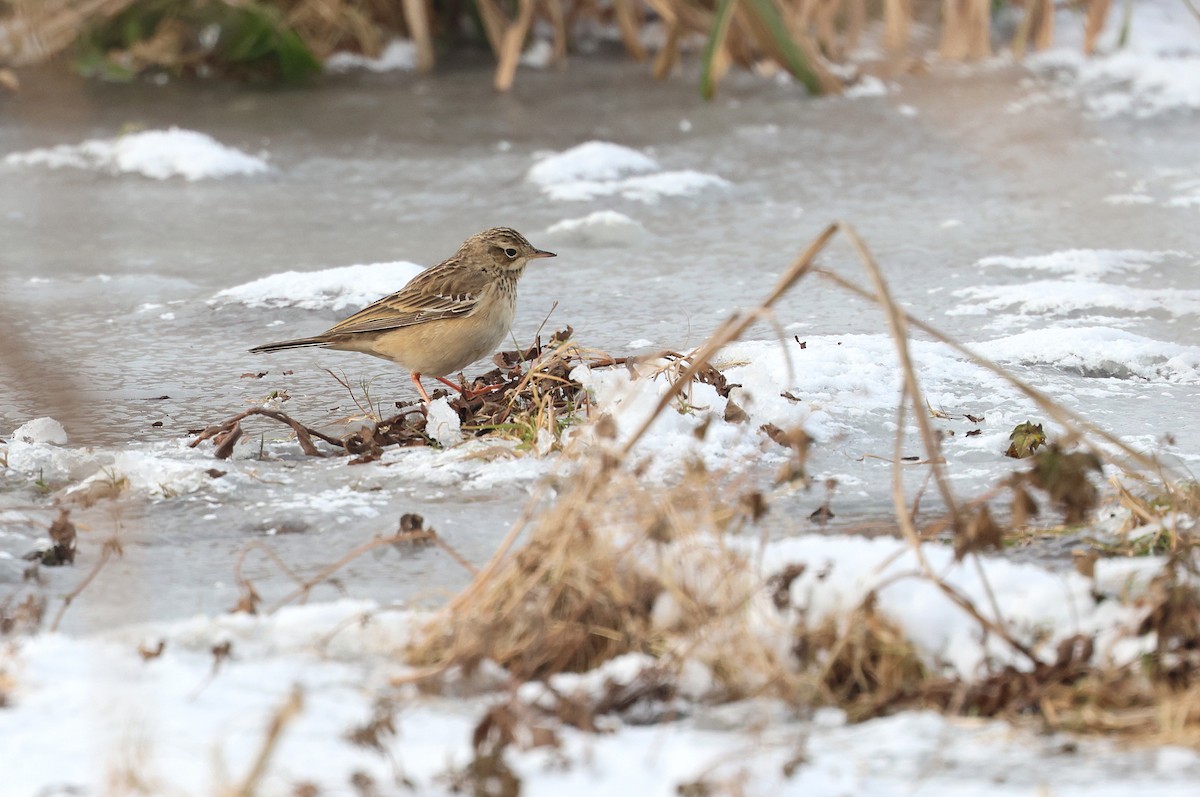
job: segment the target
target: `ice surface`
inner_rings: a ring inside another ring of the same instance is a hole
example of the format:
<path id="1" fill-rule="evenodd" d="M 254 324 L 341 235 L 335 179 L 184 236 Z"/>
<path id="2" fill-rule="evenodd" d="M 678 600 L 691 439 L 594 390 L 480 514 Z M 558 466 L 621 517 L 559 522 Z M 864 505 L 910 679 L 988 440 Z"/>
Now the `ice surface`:
<path id="1" fill-rule="evenodd" d="M 214 296 L 212 302 L 220 304 L 238 303 L 251 307 L 293 307 L 312 310 L 319 309 L 341 310 L 350 307 L 359 308 L 400 289 L 411 279 L 423 270 L 421 266 L 404 261 L 362 265 L 355 265 L 308 272 L 289 271 L 272 275 L 221 291 Z"/>
<path id="2" fill-rule="evenodd" d="M 4 163 L 21 166 L 43 165 L 52 168 L 70 167 L 104 171 L 116 174 L 133 173 L 160 180 L 178 176 L 190 181 L 239 175 L 252 175 L 266 172 L 268 167 L 265 161 L 220 143 L 203 133 L 173 127 L 166 130 L 151 130 L 123 135 L 113 139 L 92 139 L 77 145 L 63 145 L 7 155 Z"/>

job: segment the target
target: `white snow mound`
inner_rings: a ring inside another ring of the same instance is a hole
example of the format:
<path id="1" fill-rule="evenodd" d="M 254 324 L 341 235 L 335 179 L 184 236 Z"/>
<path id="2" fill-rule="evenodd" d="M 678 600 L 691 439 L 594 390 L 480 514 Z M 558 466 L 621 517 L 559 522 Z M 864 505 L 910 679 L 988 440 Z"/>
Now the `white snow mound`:
<path id="1" fill-rule="evenodd" d="M 539 186 L 551 199 L 562 201 L 584 201 L 607 196 L 615 196 L 651 204 L 661 198 L 693 195 L 711 188 L 727 188 L 731 183 L 718 176 L 690 170 L 662 171 L 657 161 L 641 152 L 609 142 L 591 141 L 562 152 L 544 157 L 530 168 L 526 179 Z"/>
<path id="2" fill-rule="evenodd" d="M 167 130 L 152 130 L 128 134 L 110 139 L 91 139 L 77 145 L 63 145 L 7 155 L 4 161 L 7 165 L 27 166 L 68 167 L 103 171 L 114 174 L 138 174 L 160 180 L 178 176 L 190 181 L 219 178 L 235 175 L 253 175 L 268 171 L 267 163 L 262 159 L 224 145 L 204 133 L 173 127 Z"/>
<path id="3" fill-rule="evenodd" d="M 311 310 L 340 310 L 350 307 L 364 306 L 402 288 L 405 284 L 424 269 L 419 265 L 404 261 L 354 265 L 309 272 L 288 271 L 267 276 L 254 281 L 220 291 L 209 302 L 219 304 L 240 304 L 250 307 L 292 307 Z"/>
<path id="4" fill-rule="evenodd" d="M 621 213 L 611 210 L 595 211 L 586 217 L 561 220 L 549 227 L 543 235 L 548 240 L 560 244 L 566 244 L 578 246 L 621 246 L 644 241 L 649 235 L 641 223 Z"/>

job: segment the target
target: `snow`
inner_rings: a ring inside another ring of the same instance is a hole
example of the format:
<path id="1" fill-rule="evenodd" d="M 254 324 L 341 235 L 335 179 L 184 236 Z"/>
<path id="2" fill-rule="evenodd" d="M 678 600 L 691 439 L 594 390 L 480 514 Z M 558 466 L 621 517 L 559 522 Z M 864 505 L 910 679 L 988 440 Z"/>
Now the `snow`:
<path id="1" fill-rule="evenodd" d="M 1070 249 L 1047 254 L 1022 257 L 996 256 L 983 258 L 978 263 L 981 267 L 1039 271 L 1070 276 L 1077 279 L 1094 280 L 1108 275 L 1143 272 L 1171 257 L 1185 257 L 1185 253 L 1174 251 Z"/>
<path id="2" fill-rule="evenodd" d="M 961 305 L 947 311 L 947 315 L 981 315 L 1004 311 L 1026 315 L 1059 317 L 1081 312 L 1094 313 L 1101 311 L 1144 314 L 1150 312 L 1162 313 L 1176 317 L 1200 314 L 1200 289 L 1143 288 L 1114 284 L 1081 282 L 1076 280 L 1037 280 L 1015 285 L 997 285 L 975 286 L 956 290 L 953 295 L 968 300 Z"/>
<path id="3" fill-rule="evenodd" d="M 1010 364 L 1033 365 L 1049 365 L 1088 376 L 1102 376 L 1122 379 L 1137 378 L 1146 380 L 1200 385 L 1200 346 L 1190 346 L 1159 341 L 1126 331 L 1107 327 L 1051 327 L 1026 332 L 977 344 L 973 348 L 984 356 Z"/>
<path id="4" fill-rule="evenodd" d="M 560 201 L 584 201 L 602 197 L 616 196 L 653 205 L 662 197 L 691 196 L 713 188 L 728 188 L 731 183 L 718 176 L 691 170 L 663 171 L 656 160 L 636 150 L 609 142 L 590 141 L 560 153 L 546 155 L 531 167 L 526 179 L 535 184 L 552 199 Z"/>
<path id="5" fill-rule="evenodd" d="M 554 50 L 553 43 L 548 39 L 539 38 L 533 40 L 521 55 L 519 61 L 522 66 L 537 69 L 545 69 L 553 63 Z"/>
<path id="6" fill-rule="evenodd" d="M 372 58 L 356 53 L 342 51 L 334 53 L 327 58 L 324 65 L 327 72 L 334 73 L 341 73 L 357 70 L 364 70 L 377 73 L 392 71 L 410 71 L 416 69 L 416 46 L 411 40 L 393 39 L 383 49 L 378 57 Z"/>
<path id="7" fill-rule="evenodd" d="M 1035 70 L 1081 96 L 1087 108 L 1101 117 L 1121 115 L 1145 118 L 1165 113 L 1200 110 L 1200 20 L 1191 14 L 1181 0 L 1141 0 L 1133 5 L 1128 41 L 1120 43 L 1124 13 L 1121 4 L 1114 4 L 1098 43 L 1097 54 L 1090 58 L 1083 54 L 1083 28 L 1081 16 L 1066 9 L 1059 11 L 1055 22 L 1056 42 L 1052 49 L 1029 57 L 1028 62 Z"/>
<path id="8" fill-rule="evenodd" d="M 542 187 L 575 181 L 613 181 L 632 175 L 656 172 L 662 168 L 653 158 L 630 148 L 604 141 L 589 141 L 560 153 L 546 155 L 531 167 L 526 178 Z"/>
<path id="9" fill-rule="evenodd" d="M 430 403 L 427 412 L 426 430 L 430 437 L 442 448 L 449 448 L 463 441 L 462 436 L 460 419 L 456 411 L 450 407 L 448 398 L 444 397 L 435 400 Z"/>
<path id="10" fill-rule="evenodd" d="M 979 625 L 930 580 L 916 576 L 921 572 L 915 553 L 906 541 L 888 538 L 867 539 L 850 536 L 806 535 L 768 544 L 762 558 L 764 575 L 780 571 L 788 564 L 807 564 L 803 574 L 791 583 L 791 599 L 810 624 L 848 613 L 874 591 L 878 596 L 878 610 L 899 624 L 907 639 L 916 644 L 932 666 L 939 662 L 966 679 L 978 678 L 997 665 L 1027 669 L 1031 664 L 994 635 L 985 637 Z M 1014 563 L 1003 558 L 985 558 L 981 569 L 969 560 L 955 563 L 953 550 L 944 545 L 923 544 L 920 548 L 931 569 L 975 605 L 986 618 L 998 620 L 990 604 L 989 587 L 1006 628 L 1043 658 L 1053 659 L 1058 642 L 1080 633 L 1096 635 L 1099 660 L 1124 665 L 1153 648 L 1152 639 L 1137 648 L 1124 645 L 1141 621 L 1142 613 L 1133 605 L 1120 605 L 1113 595 L 1094 596 L 1097 584 L 1106 581 L 1110 560 L 1098 560 L 1096 582 L 1073 573 L 1055 573 L 1033 564 Z M 1139 571 L 1155 574 L 1162 569 L 1162 560 L 1148 556 L 1137 561 Z"/>
<path id="11" fill-rule="evenodd" d="M 111 139 L 92 139 L 77 145 L 64 145 L 5 156 L 5 164 L 20 166 L 46 166 L 54 169 L 66 167 L 103 171 L 114 174 L 140 174 L 153 179 L 163 180 L 178 176 L 190 181 L 265 173 L 269 168 L 263 159 L 224 145 L 204 133 L 172 127 L 166 130 L 151 130 L 127 134 Z"/>
<path id="12" fill-rule="evenodd" d="M 12 440 L 28 443 L 41 443 L 62 446 L 68 444 L 68 437 L 65 429 L 61 423 L 52 418 L 42 417 L 24 423 L 11 433 Z"/>
<path id="13" fill-rule="evenodd" d="M 862 75 L 857 82 L 847 87 L 841 96 L 848 99 L 854 99 L 878 97 L 886 96 L 890 91 L 889 85 L 879 78 L 872 75 Z"/>
<path id="14" fill-rule="evenodd" d="M 560 245 L 583 246 L 625 246 L 642 242 L 649 238 L 649 234 L 639 222 L 621 213 L 611 210 L 595 211 L 586 217 L 565 219 L 550 226 L 543 234 L 547 241 Z"/>
<path id="15" fill-rule="evenodd" d="M 242 782 L 261 748 L 270 719 L 295 688 L 303 698 L 298 715 L 283 728 L 258 791 L 266 797 L 292 794 L 298 782 L 311 782 L 325 795 L 355 795 L 352 775 L 386 786 L 398 770 L 420 794 L 450 794 L 447 773 L 468 764 L 473 730 L 489 706 L 508 699 L 507 679 L 488 663 L 451 698 L 392 683 L 407 676 L 402 652 L 428 613 L 363 601 L 341 600 L 282 609 L 271 615 L 225 614 L 118 628 L 85 636 L 50 633 L 10 641 L 0 652 L 0 666 L 8 678 L 7 706 L 0 714 L 0 738 L 7 739 L 6 792 L 18 795 L 66 790 L 83 795 L 101 794 L 121 772 L 134 772 L 157 793 L 203 795 Z M 1039 735 L 1006 723 L 911 711 L 850 726 L 837 709 L 822 709 L 806 722 L 778 700 L 755 699 L 714 706 L 690 703 L 682 717 L 647 725 L 627 724 L 617 715 L 601 718 L 607 733 L 591 734 L 560 727 L 560 749 L 511 747 L 505 756 L 522 782 L 524 795 L 668 795 L 701 778 L 740 783 L 744 794 L 836 796 L 851 793 L 894 795 L 961 793 L 1015 797 L 1042 791 L 1065 795 L 1117 797 L 1135 790 L 1162 795 L 1191 795 L 1200 772 L 1200 754 L 1178 747 L 1124 749 L 1106 741 Z M 761 557 L 764 577 L 786 562 L 810 565 L 791 586 L 792 599 L 814 619 L 842 614 L 878 585 L 877 606 L 913 635 L 926 654 L 961 671 L 975 672 L 985 652 L 1002 661 L 1008 656 L 994 639 L 981 642 L 978 626 L 927 581 L 892 577 L 914 568 L 911 551 L 899 540 L 810 535 L 768 544 Z M 1112 641 L 1138 620 L 1137 591 L 1109 591 L 1128 580 L 1106 572 L 1109 560 L 1100 560 L 1096 580 L 986 557 L 983 568 L 1016 634 L 1049 634 L 1037 642 L 1040 652 L 1072 632 L 1097 630 Z M 608 682 L 627 685 L 655 662 L 647 655 L 630 653 L 587 673 L 555 675 L 549 684 L 559 695 L 596 696 Z M 983 601 L 982 579 L 967 562 L 952 568 L 945 546 L 923 545 L 931 564 L 971 598 Z M 396 706 L 395 734 L 380 734 L 381 751 L 351 743 L 347 734 L 371 719 L 381 699 Z M 703 666 L 693 664 L 679 699 L 690 700 L 708 693 L 712 683 Z M 520 687 L 517 698 L 536 704 L 548 698 L 547 689 L 533 682 Z M 231 658 L 215 663 L 212 650 L 228 644 Z M 1161 562 L 1140 559 L 1133 565 L 1148 573 Z M 1126 647 L 1119 658 L 1136 657 L 1138 648 Z M 1131 562 L 1115 561 L 1112 568 L 1128 572 Z M 784 764 L 795 759 L 793 775 L 784 776 Z"/>
<path id="16" fill-rule="evenodd" d="M 308 272 L 289 271 L 271 275 L 221 291 L 210 300 L 217 304 L 239 304 L 249 307 L 290 307 L 312 310 L 340 310 L 350 307 L 359 308 L 402 288 L 406 283 L 423 270 L 421 266 L 405 261 L 348 266 Z"/>

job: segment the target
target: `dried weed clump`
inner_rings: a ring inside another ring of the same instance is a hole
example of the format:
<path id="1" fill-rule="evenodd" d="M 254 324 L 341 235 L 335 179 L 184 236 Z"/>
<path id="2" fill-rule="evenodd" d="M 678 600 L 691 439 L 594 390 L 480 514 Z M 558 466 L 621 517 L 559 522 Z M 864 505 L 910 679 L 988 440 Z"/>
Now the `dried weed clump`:
<path id="1" fill-rule="evenodd" d="M 433 666 L 452 663 L 470 671 L 486 658 L 499 663 L 520 680 L 543 678 L 556 673 L 587 671 L 613 657 L 632 651 L 651 652 L 656 648 L 650 617 L 653 602 L 663 585 L 638 565 L 636 547 L 612 533 L 620 521 L 609 512 L 624 515 L 624 508 L 611 505 L 597 514 L 591 502 L 613 497 L 599 492 L 604 479 L 613 473 L 596 472 L 591 491 L 572 490 L 539 514 L 522 545 L 511 556 L 494 561 L 463 594 L 458 595 L 411 653 L 413 663 Z"/>
<path id="2" fill-rule="evenodd" d="M 561 447 L 564 433 L 588 417 L 590 399 L 582 384 L 571 375 L 575 367 L 603 368 L 628 364 L 631 360 L 585 349 L 574 343 L 570 326 L 554 334 L 543 346 L 540 336 L 530 348 L 497 353 L 492 360 L 497 367 L 472 380 L 468 387 L 474 396 L 439 389 L 432 394 L 432 399 L 447 398 L 449 406 L 458 416 L 461 429 L 468 437 L 502 439 L 517 442 L 516 452 L 533 450 L 543 454 Z M 396 403 L 397 414 L 381 419 L 368 397 L 359 398 L 346 380 L 334 377 L 346 389 L 368 423 L 341 435 L 313 428 L 277 409 L 255 407 L 194 432 L 191 448 L 212 439 L 217 459 L 230 458 L 244 433 L 242 425 L 247 418 L 260 417 L 289 426 L 302 450 L 308 456 L 325 456 L 316 440 L 353 457 L 350 464 L 360 464 L 377 460 L 388 447 L 441 447 L 427 428 L 428 417 L 422 405 L 414 401 Z"/>

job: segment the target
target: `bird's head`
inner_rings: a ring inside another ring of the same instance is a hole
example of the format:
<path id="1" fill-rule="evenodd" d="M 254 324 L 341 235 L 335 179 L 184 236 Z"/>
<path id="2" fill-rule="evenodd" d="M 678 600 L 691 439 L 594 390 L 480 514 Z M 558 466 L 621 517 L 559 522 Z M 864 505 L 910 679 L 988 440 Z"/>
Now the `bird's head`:
<path id="1" fill-rule="evenodd" d="M 529 260 L 541 258 L 556 257 L 555 253 L 538 249 L 529 243 L 525 237 L 514 229 L 499 226 L 479 233 L 466 240 L 459 253 L 472 260 L 478 259 L 489 262 L 499 268 L 508 271 L 521 271 Z"/>

